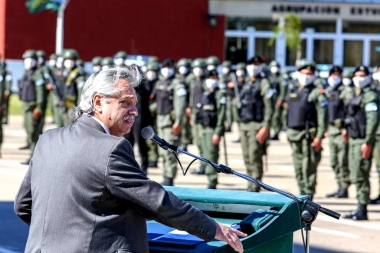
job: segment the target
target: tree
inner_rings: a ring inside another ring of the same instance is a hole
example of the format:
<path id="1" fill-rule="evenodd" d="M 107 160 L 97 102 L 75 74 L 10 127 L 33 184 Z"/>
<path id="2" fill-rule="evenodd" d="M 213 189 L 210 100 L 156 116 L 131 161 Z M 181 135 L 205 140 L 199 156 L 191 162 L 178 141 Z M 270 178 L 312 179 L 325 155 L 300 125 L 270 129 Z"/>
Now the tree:
<path id="1" fill-rule="evenodd" d="M 296 51 L 296 64 L 302 57 L 302 41 L 301 36 L 302 26 L 302 22 L 300 18 L 296 15 L 292 13 L 288 13 L 281 17 L 280 18 L 279 23 L 274 29 L 274 33 L 273 37 L 269 40 L 269 46 L 272 46 L 275 41 L 280 34 L 284 34 L 286 37 L 286 45 L 288 49 Z"/>

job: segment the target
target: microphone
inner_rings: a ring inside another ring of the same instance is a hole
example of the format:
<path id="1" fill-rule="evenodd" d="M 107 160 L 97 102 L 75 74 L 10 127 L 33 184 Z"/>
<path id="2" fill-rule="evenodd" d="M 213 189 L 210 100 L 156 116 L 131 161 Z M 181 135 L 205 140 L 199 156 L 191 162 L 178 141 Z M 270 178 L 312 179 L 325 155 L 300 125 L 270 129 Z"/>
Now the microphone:
<path id="1" fill-rule="evenodd" d="M 157 135 L 155 134 L 154 130 L 150 127 L 146 127 L 142 129 L 141 134 L 144 139 L 153 141 L 154 142 L 164 149 L 167 150 L 169 149 L 169 151 L 177 151 L 178 147 L 175 146 L 170 144 L 163 139 L 162 139 Z"/>

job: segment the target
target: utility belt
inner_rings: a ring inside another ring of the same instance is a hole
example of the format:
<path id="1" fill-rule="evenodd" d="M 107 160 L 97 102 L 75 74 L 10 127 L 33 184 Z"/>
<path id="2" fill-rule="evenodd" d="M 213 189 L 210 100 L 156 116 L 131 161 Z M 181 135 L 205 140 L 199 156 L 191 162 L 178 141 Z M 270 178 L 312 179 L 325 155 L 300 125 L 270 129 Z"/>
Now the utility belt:
<path id="1" fill-rule="evenodd" d="M 331 123 L 328 124 L 331 126 L 333 126 L 339 129 L 340 130 L 344 127 L 345 123 L 344 120 L 340 119 L 337 119 L 335 120 Z"/>

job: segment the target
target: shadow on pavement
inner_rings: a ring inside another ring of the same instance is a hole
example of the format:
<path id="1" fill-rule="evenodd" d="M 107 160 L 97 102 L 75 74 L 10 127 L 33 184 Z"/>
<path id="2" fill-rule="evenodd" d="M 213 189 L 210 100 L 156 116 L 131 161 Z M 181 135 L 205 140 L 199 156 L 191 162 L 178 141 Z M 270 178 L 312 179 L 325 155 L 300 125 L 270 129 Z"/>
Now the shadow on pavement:
<path id="1" fill-rule="evenodd" d="M 325 249 L 320 247 L 310 246 L 310 252 L 315 253 L 342 253 L 341 251 L 337 251 L 330 249 Z M 299 244 L 294 244 L 293 247 L 293 253 L 305 253 L 305 251 L 303 245 Z"/>
<path id="2" fill-rule="evenodd" d="M 14 204 L 13 202 L 0 202 L 0 252 L 5 253 L 9 253 L 24 252 L 25 246 L 27 239 L 28 234 L 29 226 L 22 221 L 14 212 L 13 208 Z"/>

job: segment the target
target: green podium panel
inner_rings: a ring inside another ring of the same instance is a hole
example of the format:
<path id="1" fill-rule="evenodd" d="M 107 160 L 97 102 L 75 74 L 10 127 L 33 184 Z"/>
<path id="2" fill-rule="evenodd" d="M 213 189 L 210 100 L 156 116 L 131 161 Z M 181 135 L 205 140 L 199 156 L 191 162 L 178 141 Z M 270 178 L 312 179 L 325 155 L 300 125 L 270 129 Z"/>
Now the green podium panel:
<path id="1" fill-rule="evenodd" d="M 223 190 L 213 190 L 193 188 L 171 187 L 164 187 L 169 191 L 173 192 L 176 196 L 198 208 L 218 222 L 231 225 L 248 234 L 247 238 L 241 238 L 242 243 L 246 252 L 265 253 L 289 253 L 293 251 L 293 232 L 299 230 L 301 226 L 300 216 L 296 202 L 279 194 L 263 193 L 255 193 L 239 191 Z M 224 242 L 215 240 L 208 242 L 191 235 L 178 233 L 174 229 L 153 221 L 147 221 L 149 245 L 151 253 L 176 252 L 211 252 L 220 253 L 235 252 L 232 248 Z"/>

